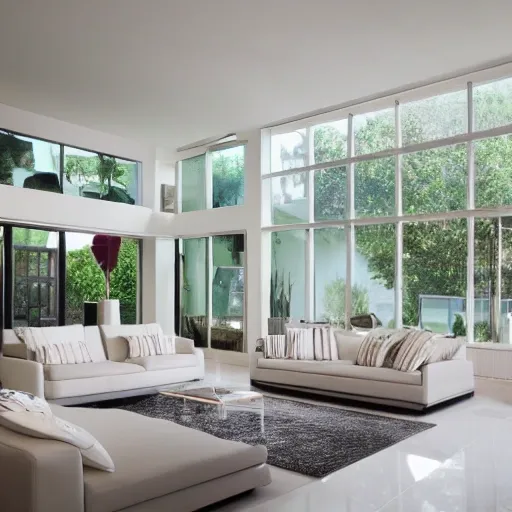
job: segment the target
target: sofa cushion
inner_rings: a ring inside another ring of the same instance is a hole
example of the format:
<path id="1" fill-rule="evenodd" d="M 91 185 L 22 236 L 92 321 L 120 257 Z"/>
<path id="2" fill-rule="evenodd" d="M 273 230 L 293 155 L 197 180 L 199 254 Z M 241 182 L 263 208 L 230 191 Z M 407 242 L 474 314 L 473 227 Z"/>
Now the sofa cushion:
<path id="1" fill-rule="evenodd" d="M 131 363 L 143 367 L 146 371 L 150 371 L 197 366 L 198 362 L 197 357 L 193 354 L 175 354 L 173 355 L 167 355 L 149 356 L 134 358 L 130 358 L 126 360 L 126 363 Z M 117 364 L 123 364 L 122 362 Z"/>
<path id="2" fill-rule="evenodd" d="M 163 332 L 159 324 L 154 323 L 152 324 L 114 325 L 101 325 L 100 330 L 107 353 L 108 359 L 112 361 L 122 362 L 126 360 L 129 356 L 127 336 L 132 336 L 146 334 L 156 334 L 160 336 L 164 336 Z"/>
<path id="3" fill-rule="evenodd" d="M 355 331 L 351 331 L 340 329 L 334 329 L 334 335 L 337 343 L 339 359 L 342 360 L 347 360 L 356 361 L 359 350 L 366 333 L 359 333 Z"/>
<path id="4" fill-rule="evenodd" d="M 143 367 L 135 364 L 120 363 L 108 361 L 97 363 L 90 363 L 67 365 L 43 365 L 45 380 L 54 381 L 80 379 L 84 379 L 96 377 L 119 375 L 137 373 L 145 371 Z"/>
<path id="5" fill-rule="evenodd" d="M 98 326 L 94 325 L 94 326 L 84 326 L 85 338 L 85 342 L 88 348 L 90 354 L 94 362 L 101 362 L 107 360 L 106 355 L 105 349 L 102 341 L 100 331 Z"/>
<path id="6" fill-rule="evenodd" d="M 150 418 L 122 410 L 69 408 L 53 406 L 55 414 L 86 429 L 99 440 L 112 457 L 116 468 L 115 473 L 108 474 L 88 469 L 84 469 L 84 483 L 86 511 L 109 512 L 122 509 L 229 474 L 265 463 L 267 456 L 266 448 L 262 446 L 251 446 L 241 443 L 219 439 L 211 435 L 164 420 Z"/>
<path id="7" fill-rule="evenodd" d="M 147 389 L 149 393 L 173 384 L 204 378 L 204 369 L 202 365 L 154 371 L 145 371 L 140 365 L 141 371 L 134 373 L 101 376 L 81 379 L 55 380 L 44 380 L 44 395 L 47 400 L 66 400 L 85 396 L 114 394 L 127 391 Z M 125 363 L 137 369 L 138 365 Z"/>
<path id="8" fill-rule="evenodd" d="M 421 385 L 422 381 L 422 376 L 420 371 L 408 372 L 408 373 L 386 368 L 381 368 L 357 366 L 351 361 L 344 360 L 332 361 L 304 361 L 288 360 L 268 359 L 260 358 L 258 361 L 258 367 L 264 369 L 286 370 L 289 371 L 342 377 L 367 380 L 389 382 L 413 385 Z"/>

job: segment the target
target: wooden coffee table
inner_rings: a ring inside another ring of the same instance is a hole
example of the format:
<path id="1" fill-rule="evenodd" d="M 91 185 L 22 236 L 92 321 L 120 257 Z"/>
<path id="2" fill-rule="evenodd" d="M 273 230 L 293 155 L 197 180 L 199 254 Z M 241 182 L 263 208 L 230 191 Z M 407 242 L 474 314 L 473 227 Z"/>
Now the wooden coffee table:
<path id="1" fill-rule="evenodd" d="M 187 404 L 187 401 L 212 405 L 217 407 L 217 411 L 219 419 L 226 420 L 228 417 L 228 411 L 235 412 L 253 412 L 259 414 L 260 418 L 261 432 L 264 433 L 264 401 L 262 393 L 251 391 L 241 391 L 211 386 L 208 387 L 192 388 L 181 390 L 168 390 L 160 391 L 160 394 L 170 397 L 182 399 L 185 408 Z"/>

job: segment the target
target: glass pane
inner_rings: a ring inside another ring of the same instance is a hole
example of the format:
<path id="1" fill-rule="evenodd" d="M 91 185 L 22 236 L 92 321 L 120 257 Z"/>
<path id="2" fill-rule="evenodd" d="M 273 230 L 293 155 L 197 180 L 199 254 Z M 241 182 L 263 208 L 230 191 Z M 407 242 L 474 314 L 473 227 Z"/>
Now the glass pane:
<path id="1" fill-rule="evenodd" d="M 203 347 L 208 347 L 208 341 L 207 285 L 208 277 L 207 238 L 199 238 L 197 239 L 189 239 L 183 240 L 182 266 L 183 272 L 182 278 L 181 301 L 181 335 L 187 338 L 193 339 L 196 346 Z"/>
<path id="2" fill-rule="evenodd" d="M 352 271 L 352 316 L 373 313 L 385 327 L 394 327 L 394 291 L 395 269 L 396 237 L 394 224 L 384 224 L 382 225 L 360 226 L 355 227 L 355 256 Z"/>
<path id="3" fill-rule="evenodd" d="M 315 297 L 315 321 L 321 322 L 326 321 L 333 325 L 345 326 L 345 293 L 346 271 L 346 245 L 345 230 L 341 228 L 326 228 L 314 230 L 314 252 L 315 256 L 314 275 Z"/>
<path id="4" fill-rule="evenodd" d="M 211 156 L 212 160 L 213 200 L 213 208 L 240 205 L 244 204 L 244 183 L 245 161 L 245 145 L 212 152 Z"/>
<path id="5" fill-rule="evenodd" d="M 403 193 L 403 208 L 404 214 L 418 214 L 449 211 L 466 209 L 467 165 L 467 150 L 465 144 L 437 149 L 429 150 L 403 155 L 402 159 Z"/>
<path id="6" fill-rule="evenodd" d="M 475 312 L 474 327 L 474 341 L 481 342 L 490 342 L 511 343 L 508 313 L 512 313 L 512 217 L 475 219 L 475 266 L 474 275 L 475 297 L 474 308 Z"/>
<path id="7" fill-rule="evenodd" d="M 348 124 L 346 119 L 314 126 L 314 163 L 324 163 L 345 158 L 347 155 L 347 138 Z"/>
<path id="8" fill-rule="evenodd" d="M 308 163 L 308 144 L 307 140 L 306 129 L 300 129 L 289 133 L 274 135 L 271 136 L 271 172 L 277 172 L 285 170 L 303 167 Z"/>
<path id="9" fill-rule="evenodd" d="M 64 150 L 64 194 L 104 200 L 129 204 L 135 204 L 137 200 L 138 174 L 138 163 L 66 146 Z"/>
<path id="10" fill-rule="evenodd" d="M 490 129 L 506 125 L 512 123 L 512 77 L 506 79 L 476 86 L 473 89 L 474 121 L 474 127 L 475 131 Z"/>
<path id="11" fill-rule="evenodd" d="M 18 326 L 24 325 L 37 326 L 43 326 L 40 316 L 40 306 L 50 306 L 45 315 L 50 323 L 44 325 L 58 325 L 55 296 L 52 304 L 48 304 L 47 286 L 52 286 L 55 294 L 56 282 L 55 274 L 48 275 L 47 269 L 48 261 L 52 261 L 55 269 L 58 252 L 58 233 L 33 229 L 13 228 L 14 281 L 15 285 L 13 299 L 13 325 Z"/>
<path id="12" fill-rule="evenodd" d="M 213 237 L 213 272 L 212 307 L 211 348 L 244 352 L 244 293 L 245 289 L 244 268 L 244 234 L 237 235 L 217 236 Z"/>
<path id="13" fill-rule="evenodd" d="M 271 179 L 272 209 L 272 222 L 274 225 L 283 224 L 290 224 L 308 222 L 307 179 L 307 175 L 305 172 L 286 176 L 282 176 Z"/>
<path id="14" fill-rule="evenodd" d="M 512 136 L 503 136 L 475 141 L 475 204 L 477 208 L 503 206 L 512 205 Z"/>
<path id="15" fill-rule="evenodd" d="M 97 302 L 106 298 L 105 278 L 91 251 L 93 235 L 88 234 L 67 232 L 65 235 L 66 239 L 66 316 L 65 321 L 67 325 L 79 323 L 83 323 L 83 314 L 84 302 Z M 138 241 L 123 237 L 119 253 L 117 265 L 111 274 L 110 287 L 110 298 L 120 300 L 120 315 L 122 324 L 137 324 L 138 253 L 139 249 Z"/>
<path id="16" fill-rule="evenodd" d="M 39 271 L 39 275 L 42 276 L 47 276 L 48 274 L 48 260 L 49 262 L 48 253 L 40 253 Z"/>
<path id="17" fill-rule="evenodd" d="M 305 250 L 306 232 L 302 230 L 291 230 L 272 234 L 271 245 L 272 250 L 271 271 L 271 317 L 297 320 L 304 319 L 305 313 Z"/>
<path id="18" fill-rule="evenodd" d="M 314 172 L 314 198 L 315 220 L 337 220 L 346 218 L 347 190 L 347 177 L 346 166 L 341 167 L 316 171 Z"/>
<path id="19" fill-rule="evenodd" d="M 182 166 L 182 212 L 187 212 L 206 209 L 206 173 L 205 169 L 206 161 L 206 157 L 204 154 L 189 159 L 183 160 L 181 164 Z"/>
<path id="20" fill-rule="evenodd" d="M 29 282 L 29 305 L 30 307 L 35 306 L 35 307 L 39 306 L 40 303 L 39 298 L 39 286 L 37 282 L 38 281 L 34 282 Z"/>
<path id="21" fill-rule="evenodd" d="M 463 323 L 457 331 L 460 335 L 465 329 L 465 306 L 466 286 L 467 222 L 465 218 L 446 221 L 405 223 L 404 227 L 403 242 L 403 324 L 407 326 L 418 326 L 439 333 L 454 332 L 455 321 Z"/>
<path id="22" fill-rule="evenodd" d="M 38 254 L 39 253 L 33 252 L 29 252 L 29 264 L 28 275 L 31 276 L 38 276 L 39 265 Z"/>
<path id="23" fill-rule="evenodd" d="M 395 118 L 394 109 L 386 109 L 376 112 L 358 115 L 354 116 L 353 121 L 355 154 L 360 155 L 373 153 L 387 149 L 393 148 L 396 144 L 396 137 Z"/>
<path id="24" fill-rule="evenodd" d="M 60 193 L 60 145 L 11 133 L 0 130 L 0 183 L 16 186 Z"/>
<path id="25" fill-rule="evenodd" d="M 401 105 L 402 142 L 404 146 L 453 136 L 467 132 L 467 93 L 465 89 L 455 92 L 429 98 Z"/>
<path id="26" fill-rule="evenodd" d="M 355 211 L 356 217 L 368 217 L 387 216 L 394 215 L 395 211 L 395 157 L 391 157 L 380 159 L 372 160 L 356 163 L 354 170 L 354 179 Z"/>

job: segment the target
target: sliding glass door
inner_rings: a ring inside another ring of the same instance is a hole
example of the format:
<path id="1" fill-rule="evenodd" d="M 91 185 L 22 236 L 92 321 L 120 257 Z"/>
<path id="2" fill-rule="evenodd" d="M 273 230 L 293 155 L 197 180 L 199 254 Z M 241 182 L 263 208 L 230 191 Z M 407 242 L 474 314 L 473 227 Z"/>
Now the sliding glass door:
<path id="1" fill-rule="evenodd" d="M 230 234 L 203 238 L 185 239 L 180 242 L 180 280 L 179 295 L 176 299 L 180 305 L 179 332 L 183 336 L 194 340 L 195 345 L 199 347 L 242 352 L 246 351 L 244 334 L 245 310 L 245 234 Z"/>

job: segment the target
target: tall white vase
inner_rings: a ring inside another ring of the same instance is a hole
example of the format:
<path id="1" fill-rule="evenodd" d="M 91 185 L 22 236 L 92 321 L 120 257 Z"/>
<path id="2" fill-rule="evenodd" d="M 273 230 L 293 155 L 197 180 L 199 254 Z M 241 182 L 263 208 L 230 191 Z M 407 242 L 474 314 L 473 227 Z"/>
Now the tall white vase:
<path id="1" fill-rule="evenodd" d="M 121 325 L 120 314 L 120 305 L 119 300 L 115 299 L 111 299 L 109 300 L 105 300 L 98 302 L 97 319 L 98 325 Z"/>

